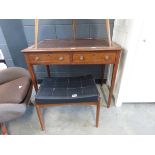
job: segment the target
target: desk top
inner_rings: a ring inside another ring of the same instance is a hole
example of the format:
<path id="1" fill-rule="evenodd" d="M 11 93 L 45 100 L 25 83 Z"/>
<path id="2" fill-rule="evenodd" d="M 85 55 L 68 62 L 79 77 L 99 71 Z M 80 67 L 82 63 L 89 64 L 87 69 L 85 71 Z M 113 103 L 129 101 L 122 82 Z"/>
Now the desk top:
<path id="1" fill-rule="evenodd" d="M 120 51 L 121 49 L 121 47 L 115 43 L 113 41 L 111 46 L 109 46 L 108 41 L 101 39 L 103 40 L 95 39 L 85 39 L 67 40 L 55 40 L 47 39 L 38 43 L 38 48 L 34 48 L 36 47 L 33 45 L 21 51 L 24 52 L 33 52 L 50 51 L 83 51 L 106 50 L 116 50 Z"/>

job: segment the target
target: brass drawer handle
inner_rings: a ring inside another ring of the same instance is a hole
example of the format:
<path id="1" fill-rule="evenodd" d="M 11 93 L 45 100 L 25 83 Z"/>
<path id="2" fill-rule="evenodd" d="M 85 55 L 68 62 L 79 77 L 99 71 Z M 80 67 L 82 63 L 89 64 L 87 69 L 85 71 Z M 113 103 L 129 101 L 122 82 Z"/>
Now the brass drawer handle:
<path id="1" fill-rule="evenodd" d="M 80 60 L 84 60 L 84 56 L 81 55 L 80 58 Z"/>
<path id="2" fill-rule="evenodd" d="M 35 61 L 38 61 L 39 59 L 39 57 L 35 57 Z"/>
<path id="3" fill-rule="evenodd" d="M 61 61 L 64 60 L 64 57 L 59 57 L 60 62 Z"/>
<path id="4" fill-rule="evenodd" d="M 106 60 L 109 60 L 110 57 L 107 55 L 103 58 Z"/>

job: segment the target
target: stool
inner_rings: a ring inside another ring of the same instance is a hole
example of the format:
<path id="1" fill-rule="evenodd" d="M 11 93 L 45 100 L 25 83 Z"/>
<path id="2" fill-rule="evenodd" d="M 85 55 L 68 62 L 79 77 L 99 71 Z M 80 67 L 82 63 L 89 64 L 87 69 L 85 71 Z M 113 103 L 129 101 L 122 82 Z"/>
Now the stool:
<path id="1" fill-rule="evenodd" d="M 45 128 L 40 108 L 43 108 L 53 106 L 75 105 L 88 105 L 86 106 L 95 105 L 96 107 L 96 127 L 98 127 L 99 123 L 100 102 L 100 98 L 98 90 L 96 86 L 95 81 L 91 75 L 85 75 L 87 76 L 73 77 L 59 77 L 45 78 L 41 84 L 39 89 L 35 97 L 35 105 L 38 116 L 42 130 L 46 129 Z"/>

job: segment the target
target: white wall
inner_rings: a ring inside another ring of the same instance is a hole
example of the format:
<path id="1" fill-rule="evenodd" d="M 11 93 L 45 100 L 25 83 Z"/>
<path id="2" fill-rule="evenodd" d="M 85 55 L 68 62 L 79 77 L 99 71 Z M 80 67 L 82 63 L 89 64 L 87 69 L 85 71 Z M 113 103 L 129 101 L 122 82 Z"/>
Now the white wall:
<path id="1" fill-rule="evenodd" d="M 154 71 L 155 63 L 155 50 L 153 46 L 155 33 L 154 25 L 150 19 L 150 21 L 146 20 L 139 20 L 133 19 L 135 20 L 116 20 L 115 23 L 113 33 L 113 41 L 116 42 L 121 45 L 123 49 L 121 57 L 121 59 L 117 76 L 116 83 L 114 91 L 115 102 L 116 106 L 120 106 L 124 102 L 155 102 L 155 95 L 154 91 L 155 85 L 155 75 Z"/>
<path id="2" fill-rule="evenodd" d="M 7 68 L 6 64 L 2 62 L 0 62 L 0 71 Z M 4 60 L 4 56 L 0 48 L 0 60 Z"/>

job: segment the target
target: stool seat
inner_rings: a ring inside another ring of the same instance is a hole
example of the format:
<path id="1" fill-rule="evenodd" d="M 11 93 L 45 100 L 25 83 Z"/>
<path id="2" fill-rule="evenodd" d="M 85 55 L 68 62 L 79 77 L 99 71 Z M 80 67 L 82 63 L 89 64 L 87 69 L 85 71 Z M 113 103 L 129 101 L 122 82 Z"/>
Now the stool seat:
<path id="1" fill-rule="evenodd" d="M 91 75 L 85 75 L 87 76 L 73 77 L 59 77 L 45 78 L 42 82 L 38 91 L 35 97 L 35 102 L 38 104 L 47 104 L 68 103 L 87 102 L 94 102 L 98 101 L 99 94 L 96 86 L 95 81 Z"/>

